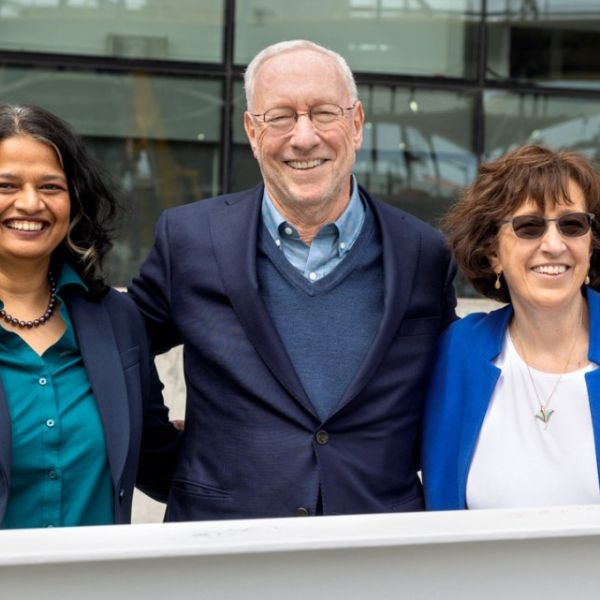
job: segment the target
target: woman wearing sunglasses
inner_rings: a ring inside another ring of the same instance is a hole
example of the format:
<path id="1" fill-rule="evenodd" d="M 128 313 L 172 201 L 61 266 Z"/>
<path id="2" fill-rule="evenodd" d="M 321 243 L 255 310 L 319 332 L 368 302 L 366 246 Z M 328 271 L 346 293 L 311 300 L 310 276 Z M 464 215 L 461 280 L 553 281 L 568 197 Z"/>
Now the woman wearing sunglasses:
<path id="1" fill-rule="evenodd" d="M 599 471 L 600 425 L 600 296 L 593 290 L 600 282 L 600 242 L 594 227 L 600 216 L 600 177 L 586 159 L 577 154 L 530 145 L 512 151 L 496 161 L 482 165 L 476 180 L 446 217 L 445 224 L 458 266 L 477 291 L 489 298 L 509 304 L 495 312 L 473 314 L 451 325 L 441 338 L 424 414 L 422 465 L 427 507 L 435 510 L 516 507 L 600 503 Z"/>

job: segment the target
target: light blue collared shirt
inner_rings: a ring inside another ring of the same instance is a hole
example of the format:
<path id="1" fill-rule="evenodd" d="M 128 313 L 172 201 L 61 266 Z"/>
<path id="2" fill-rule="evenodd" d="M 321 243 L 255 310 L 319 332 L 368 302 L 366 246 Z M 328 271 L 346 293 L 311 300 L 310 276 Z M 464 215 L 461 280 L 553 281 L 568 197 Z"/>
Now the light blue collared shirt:
<path id="1" fill-rule="evenodd" d="M 309 247 L 302 241 L 296 228 L 284 218 L 275 206 L 265 189 L 262 202 L 262 216 L 263 222 L 276 244 L 283 252 L 286 259 L 310 281 L 318 281 L 333 271 L 351 249 L 359 235 L 365 220 L 365 208 L 359 194 L 357 182 L 352 174 L 352 190 L 349 203 L 340 217 L 334 222 L 325 224 L 319 231 Z"/>

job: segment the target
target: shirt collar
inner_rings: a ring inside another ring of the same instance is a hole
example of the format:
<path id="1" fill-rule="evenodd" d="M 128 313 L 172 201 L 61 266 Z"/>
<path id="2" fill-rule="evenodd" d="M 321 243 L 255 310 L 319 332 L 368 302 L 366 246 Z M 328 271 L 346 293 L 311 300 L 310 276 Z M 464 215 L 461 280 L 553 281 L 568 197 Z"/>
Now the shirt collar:
<path id="1" fill-rule="evenodd" d="M 348 205 L 341 215 L 335 222 L 325 224 L 318 233 L 317 237 L 323 232 L 329 232 L 332 228 L 338 234 L 338 246 L 340 254 L 348 252 L 358 237 L 365 219 L 365 208 L 361 198 L 355 176 L 351 175 L 351 185 L 352 189 Z M 296 228 L 283 217 L 274 204 L 265 187 L 263 195 L 261 211 L 264 224 L 277 245 L 281 245 L 280 234 L 281 228 L 290 226 L 294 233 L 294 237 L 298 236 Z"/>
<path id="2" fill-rule="evenodd" d="M 65 287 L 69 285 L 74 285 L 82 287 L 87 292 L 90 290 L 79 275 L 69 263 L 64 262 L 61 267 L 56 283 L 57 294 Z"/>

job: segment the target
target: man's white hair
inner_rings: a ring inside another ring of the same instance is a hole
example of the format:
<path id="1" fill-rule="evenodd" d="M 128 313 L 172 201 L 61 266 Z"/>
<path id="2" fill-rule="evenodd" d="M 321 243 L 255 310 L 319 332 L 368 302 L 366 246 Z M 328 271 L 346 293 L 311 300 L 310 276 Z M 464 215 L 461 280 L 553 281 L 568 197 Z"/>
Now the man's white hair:
<path id="1" fill-rule="evenodd" d="M 357 86 L 352 72 L 344 58 L 339 54 L 315 43 L 307 40 L 292 40 L 275 43 L 265 48 L 255 56 L 249 64 L 244 74 L 244 82 L 247 110 L 251 111 L 255 85 L 256 75 L 261 66 L 269 59 L 275 56 L 288 52 L 299 50 L 309 50 L 321 53 L 332 59 L 346 83 L 350 98 L 350 102 L 353 103 L 358 99 Z"/>

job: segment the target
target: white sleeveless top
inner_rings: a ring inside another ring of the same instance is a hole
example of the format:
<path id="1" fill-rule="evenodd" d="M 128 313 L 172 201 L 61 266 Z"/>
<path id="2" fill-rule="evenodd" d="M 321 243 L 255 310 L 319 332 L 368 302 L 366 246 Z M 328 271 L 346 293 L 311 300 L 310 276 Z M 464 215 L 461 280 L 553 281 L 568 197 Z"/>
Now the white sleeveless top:
<path id="1" fill-rule="evenodd" d="M 547 425 L 535 417 L 540 405 L 525 363 L 517 353 L 507 329 L 503 350 L 494 363 L 502 371 L 487 410 L 476 447 L 467 480 L 466 498 L 468 509 L 563 505 L 600 503 L 600 488 L 588 395 L 584 375 L 599 366 L 593 363 L 580 370 L 563 374 L 547 409 L 555 411 Z M 545 404 L 560 375 L 530 369 L 539 396 Z"/>

